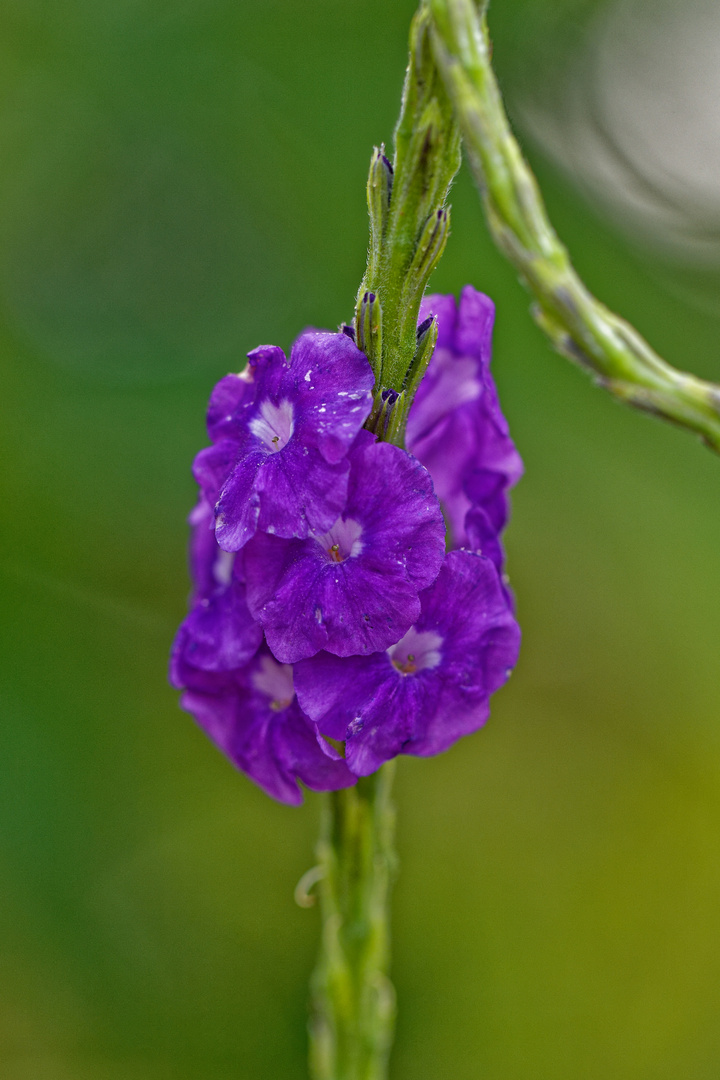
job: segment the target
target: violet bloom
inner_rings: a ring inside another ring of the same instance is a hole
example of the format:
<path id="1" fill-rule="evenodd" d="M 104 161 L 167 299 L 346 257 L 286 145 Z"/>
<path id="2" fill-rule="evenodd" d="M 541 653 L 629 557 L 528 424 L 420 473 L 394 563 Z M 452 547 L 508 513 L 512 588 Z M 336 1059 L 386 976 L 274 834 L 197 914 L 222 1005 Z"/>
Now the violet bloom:
<path id="1" fill-rule="evenodd" d="M 296 780 L 320 791 L 351 785 L 355 780 L 335 750 L 319 736 L 315 725 L 301 712 L 294 695 L 291 668 L 278 664 L 262 643 L 262 629 L 252 617 L 246 605 L 242 555 L 220 550 L 213 531 L 214 514 L 203 498 L 192 512 L 191 566 L 194 588 L 192 609 L 177 632 L 170 661 L 170 682 L 183 692 L 181 703 L 228 758 L 274 797 L 293 804 L 303 801 Z"/>
<path id="2" fill-rule="evenodd" d="M 271 651 L 283 662 L 293 663 L 323 649 L 340 656 L 371 653 L 390 646 L 410 627 L 420 612 L 419 593 L 435 579 L 442 563 L 445 546 L 444 522 L 428 471 L 406 452 L 388 443 L 376 443 L 372 434 L 362 431 L 349 455 L 350 471 L 347 499 L 340 514 L 329 528 L 314 531 L 306 540 L 287 540 L 259 533 L 246 548 L 249 611 L 261 622 Z"/>
<path id="3" fill-rule="evenodd" d="M 480 505 L 497 535 L 505 525 L 508 517 L 507 488 L 516 483 L 522 473 L 522 463 L 509 434 L 507 423 L 501 411 L 490 370 L 491 340 L 495 311 L 493 301 L 470 286 L 465 286 L 458 306 L 452 296 L 428 296 L 421 305 L 420 320 L 436 314 L 438 322 L 438 340 L 436 349 L 414 399 L 408 420 L 406 446 L 430 471 L 436 491 L 448 520 L 453 546 L 464 546 L 468 541 L 465 525 L 466 514 L 473 505 Z"/>
<path id="4" fill-rule="evenodd" d="M 213 530 L 214 516 L 208 504 L 202 498 L 189 518 L 193 528 L 190 551 L 194 591 L 192 608 L 178 630 L 171 657 L 171 681 L 177 686 L 184 686 L 182 671 L 192 668 L 211 672 L 230 671 L 246 663 L 256 652 L 262 640 L 262 629 L 251 615 L 247 607 L 241 559 L 233 553 L 222 551 L 217 544 Z"/>
<path id="5" fill-rule="evenodd" d="M 295 683 L 301 707 L 316 721 L 322 734 L 345 742 L 347 764 L 356 775 L 368 775 L 397 754 L 431 755 L 445 750 L 460 737 L 481 727 L 489 715 L 489 696 L 505 682 L 518 657 L 520 630 L 508 607 L 495 567 L 487 558 L 468 551 L 449 552 L 435 583 L 422 594 L 422 613 L 411 628 L 393 647 L 369 656 L 337 657 L 324 652 L 295 666 Z"/>
<path id="6" fill-rule="evenodd" d="M 285 537 L 306 537 L 311 530 L 325 530 L 333 524 L 344 505 L 349 465 L 344 457 L 371 409 L 373 377 L 368 360 L 344 333 L 305 332 L 293 344 L 289 364 L 280 348 L 265 345 L 249 354 L 249 365 L 241 375 L 228 375 L 214 389 L 208 409 L 208 432 L 214 445 L 199 453 L 193 469 L 208 501 L 215 506 L 217 540 L 225 550 L 240 550 L 257 529 Z"/>
<path id="7" fill-rule="evenodd" d="M 504 553 L 499 536 L 499 530 L 485 509 L 480 505 L 473 505 L 465 517 L 466 545 L 470 550 L 483 555 L 492 561 L 502 579 L 504 560 Z"/>
<path id="8" fill-rule="evenodd" d="M 315 791 L 334 790 L 352 785 L 356 780 L 337 751 L 318 734 L 317 727 L 301 710 L 294 693 L 292 669 L 277 662 L 263 646 L 248 664 L 233 672 L 206 672 L 176 664 L 175 673 L 184 689 L 180 702 L 226 757 L 270 795 L 280 801 L 296 805 L 303 802 L 298 780 Z"/>

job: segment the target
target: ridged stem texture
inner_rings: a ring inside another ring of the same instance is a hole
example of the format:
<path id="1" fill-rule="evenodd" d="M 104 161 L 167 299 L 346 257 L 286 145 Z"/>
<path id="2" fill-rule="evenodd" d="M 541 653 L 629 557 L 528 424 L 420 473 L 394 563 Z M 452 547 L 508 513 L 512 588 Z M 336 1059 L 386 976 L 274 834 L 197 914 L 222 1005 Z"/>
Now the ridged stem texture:
<path id="1" fill-rule="evenodd" d="M 310 1063 L 312 1080 L 385 1080 L 395 1021 L 395 993 L 389 978 L 389 900 L 396 865 L 393 847 L 395 816 L 391 795 L 394 762 L 390 762 L 373 775 L 359 780 L 357 786 L 325 795 L 321 835 L 318 845 L 318 876 L 323 929 L 320 955 L 312 982 L 312 1013 L 310 1033 Z"/>
<path id="2" fill-rule="evenodd" d="M 474 0 L 429 0 L 432 16 L 431 37 L 434 56 L 461 127 L 465 148 L 481 195 L 488 223 L 497 245 L 515 267 L 535 300 L 534 316 L 557 350 L 593 374 L 594 380 L 620 400 L 694 431 L 711 448 L 720 453 L 720 387 L 675 369 L 659 357 L 635 329 L 597 300 L 582 283 L 550 222 L 538 185 L 511 131 L 491 62 L 491 48 L 485 16 L 486 3 L 476 4 Z"/>
<path id="3" fill-rule="evenodd" d="M 393 162 L 385 156 L 384 147 L 374 149 L 367 185 L 370 232 L 367 266 L 357 297 L 355 313 L 356 341 L 369 359 L 375 375 L 375 407 L 368 426 L 383 440 L 402 445 L 407 415 L 418 384 L 431 357 L 436 337 L 436 327 L 424 327 L 418 335 L 418 313 L 426 285 L 444 250 L 450 230 L 450 209 L 446 204 L 449 189 L 461 163 L 460 130 L 433 55 L 430 38 L 430 12 L 423 1 L 411 25 L 408 62 L 400 114 L 394 135 Z"/>

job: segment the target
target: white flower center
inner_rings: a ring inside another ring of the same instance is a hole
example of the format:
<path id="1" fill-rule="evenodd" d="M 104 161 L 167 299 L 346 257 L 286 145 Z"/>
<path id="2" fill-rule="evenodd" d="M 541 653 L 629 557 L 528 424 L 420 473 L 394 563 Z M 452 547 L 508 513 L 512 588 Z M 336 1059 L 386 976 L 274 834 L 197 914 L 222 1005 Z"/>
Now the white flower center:
<path id="1" fill-rule="evenodd" d="M 270 656 L 265 655 L 261 657 L 259 669 L 252 674 L 251 679 L 253 686 L 270 699 L 270 706 L 273 711 L 281 711 L 290 705 L 294 697 L 294 690 L 292 669 L 291 665 L 280 664 Z"/>
<path id="2" fill-rule="evenodd" d="M 314 539 L 325 551 L 331 561 L 340 563 L 351 557 L 355 557 L 360 554 L 364 546 L 361 539 L 362 527 L 356 520 L 338 518 L 330 530 L 322 534 L 313 534 Z"/>
<path id="3" fill-rule="evenodd" d="M 412 626 L 399 642 L 386 651 L 394 667 L 403 675 L 410 675 L 422 670 L 435 668 L 440 664 L 441 660 L 440 648 L 443 643 L 443 637 L 432 631 L 419 632 Z"/>
<path id="4" fill-rule="evenodd" d="M 277 406 L 267 399 L 260 404 L 259 413 L 249 423 L 250 431 L 269 449 L 273 452 L 277 452 L 283 449 L 291 439 L 294 429 L 294 412 L 292 402 L 284 398 Z"/>
<path id="5" fill-rule="evenodd" d="M 229 586 L 232 579 L 232 574 L 235 557 L 235 552 L 230 552 L 218 549 L 217 555 L 214 562 L 212 571 L 216 584 L 223 586 Z"/>

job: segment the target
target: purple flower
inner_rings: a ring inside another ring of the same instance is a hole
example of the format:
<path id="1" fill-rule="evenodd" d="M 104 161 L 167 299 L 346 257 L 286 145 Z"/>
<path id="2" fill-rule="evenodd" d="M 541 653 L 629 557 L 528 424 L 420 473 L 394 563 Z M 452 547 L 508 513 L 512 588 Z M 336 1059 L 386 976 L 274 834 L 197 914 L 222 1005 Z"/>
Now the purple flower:
<path id="1" fill-rule="evenodd" d="M 517 658 L 519 638 L 512 596 L 502 580 L 504 557 L 500 536 L 508 517 L 507 491 L 523 469 L 501 412 L 489 367 L 493 302 L 468 286 L 457 305 L 452 297 L 429 297 L 419 318 L 438 317 L 439 342 L 409 414 L 407 452 L 362 429 L 372 405 L 373 376 L 369 364 L 349 333 L 306 332 L 295 342 L 288 362 L 280 349 L 266 345 L 252 352 L 245 373 L 224 377 L 212 392 L 207 419 L 211 445 L 196 456 L 194 472 L 203 494 L 192 515 L 191 567 L 194 585 L 191 607 L 176 636 L 170 664 L 171 682 L 183 691 L 181 702 L 228 758 L 271 795 L 290 804 L 302 801 L 299 782 L 319 790 L 345 788 L 401 752 L 430 756 L 486 722 L 491 694 L 505 681 Z M 444 509 L 452 545 L 472 548 L 446 553 Z M 333 740 L 345 741 L 345 759 L 333 747 Z"/>
<path id="2" fill-rule="evenodd" d="M 491 520 L 488 513 L 479 505 L 474 505 L 468 512 L 465 519 L 465 528 L 468 548 L 476 553 L 481 554 L 492 561 L 502 579 L 504 560 L 504 553 L 498 533 L 498 528 Z"/>
<path id="3" fill-rule="evenodd" d="M 178 666 L 176 673 L 182 680 L 175 684 L 184 687 L 181 703 L 230 761 L 273 797 L 283 802 L 296 805 L 303 802 L 298 780 L 313 790 L 334 790 L 353 785 L 356 780 L 337 751 L 318 734 L 317 727 L 301 710 L 294 693 L 292 668 L 278 663 L 263 646 L 247 664 L 235 671 L 213 672 Z"/>
<path id="4" fill-rule="evenodd" d="M 418 755 L 431 755 L 445 750 L 460 737 L 479 728 L 489 716 L 489 696 L 505 682 L 518 657 L 520 630 L 508 607 L 495 567 L 488 559 L 468 551 L 449 552 L 435 583 L 421 594 L 422 609 L 418 619 L 399 641 L 387 650 L 370 655 L 341 658 L 325 652 L 299 663 L 294 670 L 299 702 L 324 735 L 345 741 L 347 765 L 357 775 L 368 775 L 400 752 Z"/>
<path id="5" fill-rule="evenodd" d="M 209 596 L 219 585 L 227 580 L 227 571 L 223 564 L 230 559 L 227 553 L 221 554 L 214 533 L 214 512 L 202 495 L 188 517 L 188 522 L 191 526 L 191 536 L 189 548 L 189 567 L 193 588 L 192 599 Z"/>
<path id="6" fill-rule="evenodd" d="M 213 530 L 213 513 L 202 498 L 189 518 L 193 528 L 191 542 L 191 569 L 194 585 L 193 604 L 190 612 L 179 628 L 172 651 L 170 677 L 175 685 L 184 686 L 185 673 L 191 669 L 213 672 L 230 671 L 246 663 L 256 652 L 262 640 L 262 630 L 247 608 L 241 559 L 233 553 L 222 551 L 217 544 Z"/>
<path id="7" fill-rule="evenodd" d="M 285 537 L 306 537 L 311 530 L 327 530 L 337 518 L 345 502 L 349 466 L 345 456 L 371 409 L 373 376 L 367 359 L 344 333 L 305 332 L 293 345 L 289 364 L 280 348 L 264 346 L 249 354 L 249 365 L 241 375 L 228 375 L 214 389 L 208 409 L 208 431 L 214 445 L 199 453 L 193 469 L 208 502 L 215 507 L 217 540 L 225 550 L 240 550 L 257 529 Z"/>
<path id="8" fill-rule="evenodd" d="M 493 523 L 488 513 L 481 505 L 474 504 L 468 512 L 465 519 L 465 527 L 467 539 L 466 546 L 477 554 L 481 554 L 492 561 L 500 578 L 502 590 L 509 608 L 514 614 L 516 607 L 515 597 L 504 570 L 505 554 L 499 533 L 499 527 Z"/>
<path id="9" fill-rule="evenodd" d="M 316 727 L 299 708 L 294 693 L 291 668 L 278 664 L 262 643 L 262 628 L 251 616 L 246 604 L 242 554 L 220 550 L 213 530 L 214 514 L 203 498 L 192 512 L 191 567 L 194 585 L 193 605 L 176 636 L 170 662 L 170 683 L 184 691 L 180 701 L 226 756 L 275 798 L 295 804 L 303 801 L 296 780 L 320 791 L 351 785 L 355 779 L 335 750 L 319 736 Z"/>
<path id="10" fill-rule="evenodd" d="M 376 443 L 370 433 L 362 432 L 349 455 L 350 471 L 347 499 L 331 526 L 315 531 L 305 540 L 286 540 L 258 533 L 246 549 L 249 609 L 262 624 L 269 647 L 277 658 L 288 663 L 311 656 L 323 649 L 340 656 L 370 653 L 390 646 L 412 625 L 420 610 L 419 593 L 435 579 L 442 563 L 445 543 L 443 518 L 428 473 L 414 458 L 392 444 Z"/>
<path id="11" fill-rule="evenodd" d="M 472 505 L 481 506 L 495 531 L 499 533 L 507 522 L 508 510 L 506 491 L 522 475 L 522 462 L 509 435 L 507 423 L 501 411 L 494 382 L 490 373 L 491 338 L 494 319 L 494 305 L 488 297 L 467 286 L 462 291 L 459 307 L 452 296 L 429 296 L 422 302 L 420 321 L 435 313 L 438 321 L 438 344 L 410 409 L 406 439 L 406 446 L 428 469 L 449 523 L 453 547 L 467 544 L 465 518 Z"/>

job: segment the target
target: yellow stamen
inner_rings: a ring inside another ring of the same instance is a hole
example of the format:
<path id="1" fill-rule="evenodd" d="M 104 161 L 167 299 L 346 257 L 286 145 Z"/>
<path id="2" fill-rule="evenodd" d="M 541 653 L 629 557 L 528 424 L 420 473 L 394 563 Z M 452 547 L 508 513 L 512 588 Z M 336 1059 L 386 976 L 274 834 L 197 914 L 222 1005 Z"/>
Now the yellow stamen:
<path id="1" fill-rule="evenodd" d="M 276 699 L 271 702 L 270 707 L 272 711 L 278 712 L 283 710 L 287 708 L 291 703 L 292 699 L 284 700 Z"/>

